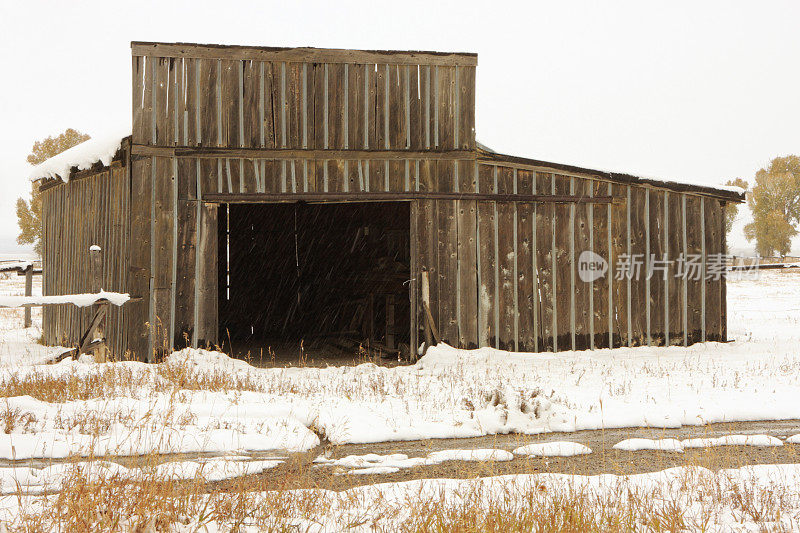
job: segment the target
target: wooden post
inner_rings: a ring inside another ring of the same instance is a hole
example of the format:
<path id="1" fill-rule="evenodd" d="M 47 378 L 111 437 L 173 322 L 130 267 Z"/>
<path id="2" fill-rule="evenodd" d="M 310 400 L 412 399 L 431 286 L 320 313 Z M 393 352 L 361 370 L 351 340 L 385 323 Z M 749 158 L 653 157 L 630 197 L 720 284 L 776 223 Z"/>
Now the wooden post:
<path id="1" fill-rule="evenodd" d="M 423 308 L 425 315 L 425 321 L 427 324 L 425 331 L 426 343 L 428 347 L 439 343 L 441 340 L 438 330 L 433 319 L 430 307 L 430 300 L 429 277 L 427 270 L 422 270 L 422 288 Z"/>
<path id="2" fill-rule="evenodd" d="M 100 313 L 101 307 L 108 304 L 95 304 L 93 307 L 96 315 L 101 317 L 94 329 L 94 333 L 89 332 L 92 338 L 86 339 L 91 343 L 96 338 L 104 341 L 94 349 L 95 360 L 98 362 L 105 362 L 108 357 L 108 349 L 105 343 L 105 331 L 106 317 L 107 313 Z M 92 292 L 97 293 L 103 289 L 102 284 L 103 268 L 102 249 L 97 245 L 92 245 L 89 250 L 90 257 L 91 279 L 91 288 Z"/>
<path id="3" fill-rule="evenodd" d="M 24 271 L 25 277 L 25 296 L 28 297 L 32 296 L 32 285 L 33 269 L 33 265 L 31 262 Z M 31 307 L 27 306 L 24 310 L 24 327 L 27 328 L 31 327 L 32 323 L 31 316 Z"/>
<path id="4" fill-rule="evenodd" d="M 424 330 L 425 342 L 427 346 L 431 346 L 433 342 L 432 337 L 431 330 L 429 326 L 428 316 L 430 303 L 430 299 L 429 276 L 427 270 L 422 270 L 422 283 L 421 287 L 423 308 L 424 312 L 423 322 L 425 325 Z"/>

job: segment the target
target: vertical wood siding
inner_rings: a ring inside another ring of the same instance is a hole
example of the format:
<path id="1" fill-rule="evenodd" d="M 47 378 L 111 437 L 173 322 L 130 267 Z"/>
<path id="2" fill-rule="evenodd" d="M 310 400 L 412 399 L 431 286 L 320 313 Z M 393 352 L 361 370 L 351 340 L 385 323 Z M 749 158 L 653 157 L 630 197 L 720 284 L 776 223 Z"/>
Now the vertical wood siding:
<path id="1" fill-rule="evenodd" d="M 96 244 L 102 248 L 103 262 L 102 288 L 108 291 L 129 292 L 128 276 L 129 216 L 130 198 L 128 168 L 118 167 L 47 189 L 43 193 L 43 294 L 54 295 L 84 293 L 92 291 L 88 257 L 90 245 Z M 45 343 L 53 345 L 75 346 L 86 329 L 93 309 L 65 305 L 43 306 L 43 335 Z M 124 356 L 127 344 L 128 305 L 122 307 L 110 306 L 106 328 L 107 341 L 112 354 L 117 357 Z"/>
<path id="2" fill-rule="evenodd" d="M 614 184 L 599 180 L 479 163 L 475 185 L 477 192 L 511 194 L 555 193 L 582 196 L 613 196 L 622 201 L 616 204 L 567 204 L 477 201 L 474 212 L 466 201 L 421 201 L 416 220 L 420 250 L 415 268 L 432 272 L 431 294 L 435 318 L 447 343 L 468 349 L 475 339 L 478 345 L 518 351 L 545 351 L 646 345 L 683 344 L 682 287 L 687 286 L 688 343 L 699 342 L 705 329 L 707 340 L 725 340 L 724 281 L 706 272 L 703 280 L 685 280 L 679 276 L 678 262 L 684 253 L 682 237 L 684 226 L 687 234 L 686 252 L 701 254 L 703 238 L 708 263 L 724 251 L 723 205 L 719 200 L 635 185 Z M 582 281 L 576 268 L 579 255 L 588 249 L 609 262 L 609 269 L 602 278 L 591 282 Z M 632 279 L 621 278 L 615 268 L 628 252 L 637 258 L 639 274 Z M 452 271 L 450 246 L 445 242 L 452 230 L 452 208 L 458 211 L 455 219 L 457 275 Z M 685 221 L 680 210 L 684 197 L 687 205 Z M 704 224 L 700 223 L 702 201 Z M 450 309 L 461 309 L 456 316 Z"/>

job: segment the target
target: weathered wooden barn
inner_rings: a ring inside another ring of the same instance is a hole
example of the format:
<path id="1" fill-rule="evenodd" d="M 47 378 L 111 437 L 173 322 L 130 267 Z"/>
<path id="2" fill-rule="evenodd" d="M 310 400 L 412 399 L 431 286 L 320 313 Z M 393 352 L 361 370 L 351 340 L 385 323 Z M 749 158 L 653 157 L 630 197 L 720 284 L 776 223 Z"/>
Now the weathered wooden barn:
<path id="1" fill-rule="evenodd" d="M 132 130 L 111 161 L 43 178 L 44 294 L 87 292 L 89 280 L 86 251 L 94 243 L 105 250 L 104 289 L 130 293 L 135 300 L 109 314 L 106 333 L 112 352 L 150 360 L 167 349 L 212 344 L 361 335 L 385 346 L 420 345 L 427 323 L 422 291 L 423 276 L 428 279 L 431 322 L 445 343 L 466 348 L 483 346 L 534 352 L 623 346 L 681 344 L 726 339 L 725 276 L 713 275 L 710 260 L 725 252 L 724 206 L 744 199 L 732 190 L 660 181 L 493 153 L 475 142 L 475 54 L 456 53 L 274 48 L 133 42 L 132 47 Z M 54 307 L 44 310 L 44 338 L 47 343 L 75 343 L 89 318 L 88 310 Z M 588 250 L 610 266 L 585 282 L 579 271 L 579 256 Z M 638 256 L 643 275 L 615 275 L 619 264 Z M 682 276 L 680 258 L 696 256 L 700 277 Z"/>

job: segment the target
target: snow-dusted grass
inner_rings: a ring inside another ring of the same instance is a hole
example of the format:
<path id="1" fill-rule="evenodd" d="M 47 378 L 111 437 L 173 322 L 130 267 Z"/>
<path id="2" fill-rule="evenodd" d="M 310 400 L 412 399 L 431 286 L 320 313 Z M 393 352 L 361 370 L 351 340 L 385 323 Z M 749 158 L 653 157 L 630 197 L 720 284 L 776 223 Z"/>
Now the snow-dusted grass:
<path id="1" fill-rule="evenodd" d="M 681 467 L 648 474 L 585 476 L 558 474 L 532 474 L 473 479 L 437 479 L 367 485 L 340 492 L 321 490 L 261 491 L 258 479 L 226 485 L 226 490 L 206 490 L 201 477 L 182 483 L 151 470 L 132 481 L 128 472 L 98 463 L 69 468 L 59 491 L 49 496 L 19 495 L 0 497 L 0 519 L 9 530 L 32 531 L 231 531 L 480 531 L 658 531 L 713 530 L 788 531 L 800 527 L 800 465 L 760 466 L 714 472 L 699 467 Z M 368 473 L 375 474 L 392 470 L 377 466 Z"/>

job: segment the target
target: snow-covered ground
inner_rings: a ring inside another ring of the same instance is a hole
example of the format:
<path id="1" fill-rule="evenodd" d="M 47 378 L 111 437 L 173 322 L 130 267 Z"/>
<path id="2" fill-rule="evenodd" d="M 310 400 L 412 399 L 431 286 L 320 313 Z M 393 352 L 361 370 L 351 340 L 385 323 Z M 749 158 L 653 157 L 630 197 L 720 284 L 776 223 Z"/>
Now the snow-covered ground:
<path id="1" fill-rule="evenodd" d="M 335 444 L 430 438 L 464 437 L 513 432 L 533 433 L 633 426 L 674 427 L 714 422 L 800 418 L 800 274 L 770 271 L 757 280 L 729 281 L 728 292 L 730 344 L 711 343 L 689 347 L 619 349 L 557 354 L 513 354 L 490 349 L 465 351 L 443 346 L 432 349 L 417 365 L 393 368 L 364 364 L 352 367 L 260 369 L 216 352 L 188 349 L 173 353 L 159 366 L 132 362 L 94 364 L 85 360 L 41 365 L 57 349 L 40 346 L 40 311 L 34 310 L 34 327 L 22 330 L 22 309 L 0 309 L 0 440 L 0 459 L 54 460 L 79 456 L 78 463 L 15 463 L 0 467 L 0 492 L 29 494 L 0 497 L 0 521 L 46 511 L 54 498 L 36 494 L 72 484 L 79 469 L 82 479 L 101 485 L 109 480 L 219 480 L 279 467 L 286 452 L 311 450 L 324 438 Z M 316 502 L 311 510 L 291 504 L 277 522 L 305 531 L 392 529 L 435 499 L 447 505 L 512 506 L 531 502 L 531 493 L 556 497 L 559 493 L 590 494 L 596 505 L 625 506 L 632 496 L 657 505 L 646 512 L 665 518 L 675 504 L 688 525 L 722 528 L 759 526 L 800 527 L 800 465 L 763 465 L 715 472 L 692 466 L 633 476 L 514 475 L 472 480 L 422 480 L 364 486 L 340 493 L 301 491 L 297 497 Z M 534 443 L 514 450 L 485 449 L 436 451 L 424 457 L 369 454 L 330 460 L 320 453 L 312 468 L 334 468 L 336 473 L 377 475 L 448 461 L 508 461 L 514 457 L 592 454 L 592 450 L 575 442 Z M 688 448 L 732 445 L 775 446 L 800 442 L 800 434 L 783 441 L 767 435 L 732 435 L 705 439 L 624 439 L 616 449 L 679 452 Z M 128 467 L 96 457 L 211 451 L 220 456 Z M 22 278 L 0 279 L 0 295 L 22 294 Z M 189 511 L 186 530 L 228 526 L 208 520 L 202 524 Z M 253 493 L 252 507 L 275 498 L 269 493 Z M 266 460 L 236 453 L 274 451 Z M 258 530 L 263 518 L 244 521 Z M 201 497 L 199 516 L 207 516 Z"/>
<path id="2" fill-rule="evenodd" d="M 555 431 L 637 426 L 675 427 L 716 422 L 800 418 L 800 275 L 765 271 L 760 279 L 728 282 L 730 344 L 710 343 L 687 347 L 618 349 L 554 354 L 515 354 L 489 349 L 466 351 L 443 346 L 432 349 L 417 365 L 391 368 L 368 364 L 351 367 L 259 369 L 220 353 L 189 349 L 173 353 L 160 366 L 131 362 L 97 364 L 68 360 L 56 365 L 30 365 L 52 350 L 36 344 L 37 329 L 19 330 L 21 311 L 5 310 L 6 325 L 0 332 L 0 391 L 6 390 L 0 408 L 13 423 L 0 436 L 0 458 L 35 458 L 179 452 L 302 451 L 320 444 L 320 435 L 334 444 L 477 436 L 513 432 L 531 434 Z"/>

